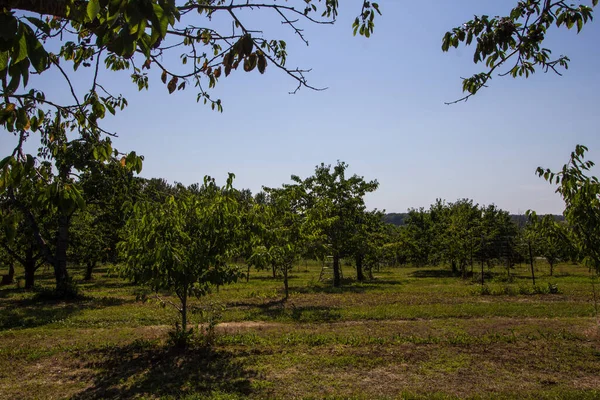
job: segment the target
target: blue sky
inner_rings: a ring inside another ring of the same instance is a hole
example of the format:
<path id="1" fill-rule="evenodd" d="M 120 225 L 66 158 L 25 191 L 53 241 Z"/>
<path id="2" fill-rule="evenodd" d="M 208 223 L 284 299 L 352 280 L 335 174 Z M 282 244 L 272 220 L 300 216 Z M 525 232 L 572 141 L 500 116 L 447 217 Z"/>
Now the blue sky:
<path id="1" fill-rule="evenodd" d="M 367 198 L 367 206 L 401 213 L 412 207 L 429 206 L 437 197 L 451 201 L 468 197 L 480 204 L 495 204 L 516 214 L 532 208 L 541 213 L 561 213 L 564 205 L 552 187 L 534 174 L 537 166 L 560 169 L 577 143 L 588 145 L 590 159 L 600 160 L 598 97 L 600 90 L 599 48 L 600 25 L 593 21 L 578 35 L 573 31 L 559 30 L 549 35 L 546 44 L 556 55 L 567 54 L 572 61 L 563 77 L 539 72 L 527 80 L 495 77 L 489 87 L 467 102 L 449 106 L 443 103 L 461 97 L 461 78 L 481 70 L 472 63 L 472 47 L 441 53 L 441 40 L 445 32 L 478 14 L 506 14 L 516 0 L 403 1 L 379 0 L 383 16 L 376 21 L 375 34 L 369 39 L 352 36 L 351 24 L 360 6 L 359 1 L 343 0 L 336 26 L 303 25 L 309 48 L 280 26 L 274 16 L 258 12 L 246 15 L 247 27 L 264 28 L 266 36 L 286 39 L 289 52 L 288 66 L 310 67 L 309 84 L 329 89 L 320 93 L 304 89 L 292 96 L 287 93 L 295 88 L 295 82 L 269 66 L 265 75 L 236 71 L 221 81 L 211 95 L 223 99 L 224 113 L 218 113 L 196 102 L 193 89 L 168 95 L 156 68 L 151 71 L 151 90 L 139 92 L 124 74 L 105 73 L 103 78 L 113 90 L 126 96 L 131 106 L 106 122 L 105 126 L 120 133 L 114 145 L 121 150 L 135 150 L 146 157 L 142 177 L 160 177 L 188 184 L 199 181 L 208 173 L 223 182 L 228 171 L 236 174 L 236 187 L 259 191 L 262 185 L 274 187 L 288 182 L 291 174 L 307 177 L 321 161 L 331 165 L 342 159 L 350 165 L 350 172 L 379 181 L 381 187 Z M 63 86 L 57 78 L 39 84 L 57 92 Z M 5 133 L 0 142 L 2 149 L 8 141 Z"/>

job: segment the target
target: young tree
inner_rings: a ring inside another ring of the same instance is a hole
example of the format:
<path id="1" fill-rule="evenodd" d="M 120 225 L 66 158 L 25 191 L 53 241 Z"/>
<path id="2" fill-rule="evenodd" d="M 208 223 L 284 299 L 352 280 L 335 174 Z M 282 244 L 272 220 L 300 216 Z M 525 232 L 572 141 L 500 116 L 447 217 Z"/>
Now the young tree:
<path id="1" fill-rule="evenodd" d="M 199 297 L 208 293 L 212 286 L 235 282 L 240 275 L 237 267 L 230 266 L 230 261 L 236 254 L 240 237 L 240 219 L 235 190 L 232 186 L 234 175 L 230 174 L 224 187 L 217 186 L 214 179 L 207 176 L 198 190 L 182 189 L 162 203 L 148 202 L 140 202 L 134 206 L 134 211 L 125 228 L 126 236 L 120 247 L 126 261 L 120 272 L 125 276 L 147 286 L 156 291 L 165 290 L 174 292 L 179 300 L 179 306 L 172 303 L 181 315 L 181 331 L 187 333 L 187 313 L 189 296 Z"/>
<path id="2" fill-rule="evenodd" d="M 289 287 L 288 278 L 289 272 L 293 267 L 294 262 L 300 259 L 305 252 L 309 243 L 317 238 L 319 234 L 318 230 L 307 216 L 304 207 L 304 192 L 301 185 L 284 185 L 283 189 L 263 188 L 270 198 L 267 205 L 261 206 L 261 224 L 258 235 L 259 239 L 255 245 L 254 253 L 252 257 L 253 261 L 263 265 L 269 265 L 282 273 L 284 285 L 285 299 L 289 299 Z"/>

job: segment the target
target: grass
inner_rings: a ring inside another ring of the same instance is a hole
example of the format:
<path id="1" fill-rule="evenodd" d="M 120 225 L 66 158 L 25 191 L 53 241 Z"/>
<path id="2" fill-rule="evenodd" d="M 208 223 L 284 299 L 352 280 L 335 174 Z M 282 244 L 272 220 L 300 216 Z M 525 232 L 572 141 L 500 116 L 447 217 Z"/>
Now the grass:
<path id="1" fill-rule="evenodd" d="M 51 301 L 15 286 L 0 288 L 0 399 L 104 399 L 108 398 L 183 399 L 302 398 L 361 399 L 591 399 L 600 398 L 600 333 L 589 271 L 578 265 L 559 265 L 551 278 L 546 265 L 538 265 L 536 273 L 537 290 L 532 287 L 526 266 L 515 267 L 509 280 L 503 268 L 489 270 L 485 289 L 473 281 L 453 277 L 446 267 L 388 268 L 374 272 L 375 280 L 361 284 L 348 279 L 352 268 L 344 266 L 345 284 L 341 289 L 332 288 L 330 282 L 319 282 L 319 265 L 301 263 L 290 276 L 291 299 L 283 303 L 283 284 L 265 272 L 252 272 L 250 281 L 228 286 L 192 304 L 195 310 L 218 310 L 220 321 L 212 347 L 197 345 L 184 351 L 167 346 L 168 331 L 178 317 L 172 309 L 160 307 L 157 302 L 137 300 L 150 293 L 113 275 L 108 267 L 99 268 L 92 282 L 82 282 L 83 271 L 72 269 L 75 281 L 79 281 L 84 298 L 69 302 Z M 38 279 L 40 289 L 52 287 L 52 271 L 43 270 Z M 198 312 L 191 315 L 194 326 L 204 320 Z M 557 286 L 558 293 L 549 293 L 549 284 Z"/>

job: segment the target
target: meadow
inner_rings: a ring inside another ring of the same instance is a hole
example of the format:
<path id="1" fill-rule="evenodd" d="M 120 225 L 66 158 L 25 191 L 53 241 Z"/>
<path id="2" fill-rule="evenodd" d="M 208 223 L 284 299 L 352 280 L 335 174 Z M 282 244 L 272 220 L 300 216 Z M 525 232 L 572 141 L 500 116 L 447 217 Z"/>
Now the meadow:
<path id="1" fill-rule="evenodd" d="M 23 291 L 18 284 L 0 288 L 0 399 L 122 399 L 126 398 L 165 399 L 321 398 L 382 399 L 600 399 L 600 331 L 596 285 L 586 267 L 564 263 L 555 268 L 553 278 L 543 261 L 536 265 L 537 290 L 533 290 L 527 265 L 515 266 L 509 279 L 505 268 L 486 269 L 487 284 L 483 291 L 476 277 L 464 280 L 451 274 L 448 267 L 388 267 L 374 272 L 374 279 L 361 284 L 353 280 L 353 269 L 345 264 L 343 288 L 333 288 L 330 281 L 318 281 L 321 268 L 318 263 L 302 261 L 290 273 L 290 299 L 284 302 L 282 280 L 273 278 L 270 271 L 252 272 L 249 281 L 240 281 L 193 302 L 191 319 L 199 333 L 190 349 L 179 349 L 169 345 L 169 332 L 178 318 L 176 312 L 154 298 L 153 293 L 117 277 L 109 265 L 98 268 L 91 282 L 82 281 L 84 270 L 72 269 L 75 280 L 79 282 L 83 298 L 68 302 L 49 299 L 45 289 L 53 286 L 53 271 L 42 268 L 36 291 Z"/>

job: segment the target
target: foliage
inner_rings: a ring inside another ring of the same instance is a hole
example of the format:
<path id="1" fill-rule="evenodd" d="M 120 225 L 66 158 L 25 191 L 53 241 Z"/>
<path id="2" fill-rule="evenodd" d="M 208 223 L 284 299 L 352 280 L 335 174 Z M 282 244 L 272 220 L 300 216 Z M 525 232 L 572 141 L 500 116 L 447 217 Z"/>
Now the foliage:
<path id="1" fill-rule="evenodd" d="M 303 207 L 305 194 L 301 185 L 284 185 L 284 188 L 264 188 L 269 200 L 267 204 L 257 206 L 260 210 L 260 219 L 261 223 L 258 232 L 258 239 L 255 243 L 254 253 L 251 258 L 252 262 L 264 265 L 271 265 L 273 269 L 281 272 L 284 280 L 285 299 L 289 299 L 289 292 L 288 275 L 294 264 L 305 252 L 310 242 L 317 240 L 319 236 L 319 230 L 314 226 L 314 222 L 307 217 L 306 211 Z"/>
<path id="2" fill-rule="evenodd" d="M 13 135 L 14 147 L 0 163 L 0 190 L 12 213 L 18 208 L 20 212 L 2 220 L 9 223 L 19 216 L 26 219 L 31 226 L 33 237 L 46 261 L 54 266 L 57 289 L 68 281 L 67 260 L 71 216 L 86 204 L 78 177 L 87 172 L 98 162 L 116 161 L 128 170 L 140 172 L 143 159 L 134 152 L 123 153 L 113 148 L 111 139 L 115 134 L 102 128 L 101 121 L 110 114 L 114 115 L 128 105 L 126 98 L 111 93 L 109 74 L 115 71 L 128 71 L 135 86 L 140 90 L 149 88 L 149 70 L 154 67 L 160 71 L 161 80 L 170 93 L 192 86 L 197 89 L 197 100 L 210 104 L 213 109 L 222 110 L 221 101 L 212 99 L 208 93 L 222 76 L 227 76 L 240 66 L 247 72 L 257 70 L 264 74 L 269 63 L 298 82 L 298 87 L 310 87 L 305 76 L 306 69 L 286 67 L 287 50 L 283 40 L 265 38 L 249 25 L 246 12 L 273 12 L 306 43 L 300 22 L 333 24 L 338 13 L 338 1 L 297 1 L 293 4 L 254 4 L 243 1 L 210 0 L 177 2 L 170 0 L 131 1 L 127 0 L 68 0 L 34 1 L 0 0 L 0 126 Z M 377 4 L 365 0 L 354 25 L 354 31 L 367 37 L 373 32 L 375 15 L 380 12 Z M 43 237 L 36 215 L 49 210 L 56 212 L 54 238 Z M 46 93 L 31 85 L 29 77 L 33 75 L 60 77 L 52 92 Z M 212 23 L 217 14 L 229 18 L 233 26 L 233 32 L 217 32 Z M 38 154 L 27 154 L 25 144 L 33 140 L 41 143 Z M 89 86 L 75 85 L 75 77 L 83 73 L 89 75 Z M 36 201 L 27 201 L 33 192 Z"/>
<path id="3" fill-rule="evenodd" d="M 358 228 L 364 223 L 361 219 L 365 214 L 364 196 L 368 193 L 375 191 L 378 186 L 377 180 L 365 181 L 363 177 L 356 175 L 346 178 L 347 163 L 339 162 L 334 166 L 321 164 L 316 167 L 314 175 L 302 180 L 298 177 L 292 176 L 293 181 L 303 186 L 306 196 L 306 207 L 307 217 L 316 223 L 316 227 L 322 232 L 324 239 L 321 248 L 323 253 L 333 257 L 334 280 L 334 286 L 338 288 L 341 284 L 340 268 L 339 263 L 341 258 L 352 255 L 352 248 L 351 243 Z"/>
<path id="4" fill-rule="evenodd" d="M 467 45 L 475 44 L 475 49 L 473 59 L 474 63 L 485 63 L 485 70 L 468 78 L 463 78 L 463 91 L 469 94 L 449 104 L 467 100 L 482 88 L 487 86 L 496 72 L 500 76 L 527 77 L 539 69 L 545 72 L 551 71 L 559 75 L 562 68 L 567 69 L 570 59 L 566 56 L 553 57 L 551 49 L 543 47 L 546 37 L 554 25 L 558 28 L 565 27 L 570 30 L 575 27 L 578 33 L 583 29 L 584 25 L 593 19 L 593 8 L 598 5 L 598 0 L 591 0 L 591 5 L 569 3 L 565 1 L 531 0 L 520 0 L 507 16 L 490 17 L 486 15 L 478 16 L 445 34 L 442 43 L 442 50 L 447 51 L 452 47 L 456 48 L 461 44 Z"/>
<path id="5" fill-rule="evenodd" d="M 125 227 L 126 235 L 125 240 L 120 246 L 127 263 L 120 269 L 123 275 L 149 287 L 157 293 L 164 290 L 176 293 L 181 305 L 171 304 L 181 313 L 181 332 L 187 332 L 187 309 L 189 296 L 203 296 L 210 292 L 210 288 L 237 281 L 239 274 L 237 268 L 230 266 L 229 262 L 237 250 L 240 230 L 240 219 L 238 213 L 238 204 L 232 184 L 234 175 L 230 174 L 225 187 L 218 187 L 213 179 L 207 176 L 201 187 L 180 188 L 175 196 L 169 197 L 164 203 L 142 202 L 135 204 L 132 216 Z"/>
<path id="6" fill-rule="evenodd" d="M 585 152 L 589 149 L 582 145 L 577 145 L 575 149 L 571 154 L 569 162 L 558 172 L 553 172 L 549 169 L 537 168 L 537 174 L 552 184 L 557 184 L 556 192 L 560 194 L 565 202 L 565 209 L 564 214 L 572 233 L 573 241 L 583 258 L 585 263 L 599 271 L 600 267 L 600 183 L 596 177 L 586 175 L 595 164 L 589 160 L 585 160 Z"/>

